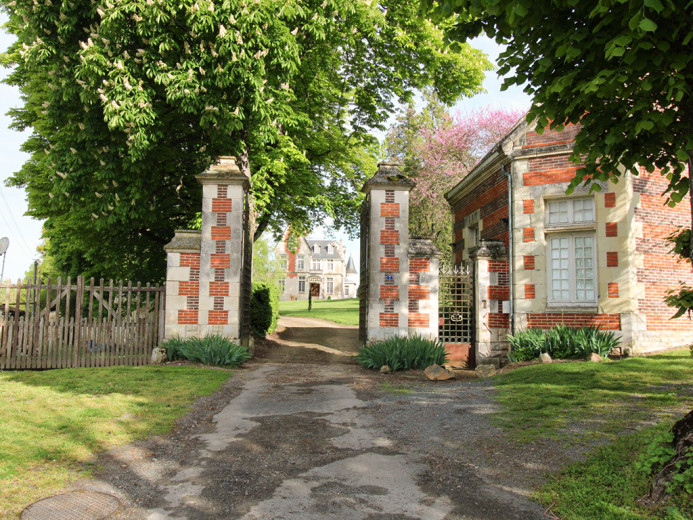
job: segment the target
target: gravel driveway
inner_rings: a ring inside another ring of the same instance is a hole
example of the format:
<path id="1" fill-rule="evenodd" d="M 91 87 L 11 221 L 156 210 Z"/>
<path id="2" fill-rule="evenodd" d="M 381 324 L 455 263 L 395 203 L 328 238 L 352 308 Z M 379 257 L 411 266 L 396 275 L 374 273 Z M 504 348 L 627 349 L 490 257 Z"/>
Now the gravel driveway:
<path id="1" fill-rule="evenodd" d="M 77 483 L 75 487 L 109 492 L 118 496 L 124 505 L 112 519 L 274 519 L 297 520 L 341 519 L 513 520 L 546 518 L 544 509 L 528 499 L 528 494 L 545 476 L 565 463 L 566 453 L 552 444 L 513 444 L 488 420 L 495 407 L 491 383 L 472 379 L 436 384 L 425 381 L 419 373 L 385 376 L 361 369 L 348 354 L 350 349 L 338 345 L 355 330 L 349 327 L 334 328 L 317 343 L 333 351 L 284 343 L 301 343 L 300 323 L 292 321 L 275 337 L 258 345 L 258 357 L 241 370 L 216 394 L 201 399 L 170 435 L 112 450 L 99 457 L 96 479 Z"/>

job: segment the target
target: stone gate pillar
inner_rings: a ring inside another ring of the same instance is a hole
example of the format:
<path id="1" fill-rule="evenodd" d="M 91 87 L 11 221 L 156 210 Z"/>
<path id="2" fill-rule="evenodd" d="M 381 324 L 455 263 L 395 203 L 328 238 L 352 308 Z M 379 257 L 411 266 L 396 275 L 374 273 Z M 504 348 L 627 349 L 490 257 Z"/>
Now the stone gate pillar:
<path id="1" fill-rule="evenodd" d="M 494 240 L 482 240 L 481 245 L 471 252 L 470 257 L 474 266 L 474 282 L 475 286 L 474 297 L 475 350 L 476 364 L 493 364 L 498 368 L 507 357 L 508 346 L 507 337 L 509 330 L 509 270 L 507 253 L 503 242 Z"/>
<path id="2" fill-rule="evenodd" d="M 409 244 L 409 270 L 408 301 L 408 318 L 409 334 L 417 334 L 430 339 L 439 339 L 439 261 L 440 253 L 430 239 L 412 238 Z"/>
<path id="3" fill-rule="evenodd" d="M 172 241 L 165 248 L 168 255 L 166 290 L 166 313 L 165 338 L 176 336 L 184 338 L 195 336 L 201 337 L 211 334 L 219 334 L 237 341 L 240 337 L 241 286 L 241 274 L 243 258 L 243 215 L 249 180 L 240 171 L 233 157 L 220 157 L 217 163 L 196 177 L 202 185 L 202 231 L 178 230 Z"/>
<path id="4" fill-rule="evenodd" d="M 362 298 L 366 297 L 365 312 L 361 314 L 363 334 L 361 338 L 367 342 L 380 340 L 393 336 L 407 336 L 409 332 L 408 294 L 407 289 L 409 282 L 409 192 L 415 183 L 401 174 L 397 165 L 390 163 L 380 163 L 376 174 L 364 184 L 363 190 L 366 195 L 365 201 L 368 221 L 367 231 L 368 235 L 362 242 L 366 247 L 362 247 L 361 254 L 365 261 L 361 264 L 367 266 L 367 294 L 361 294 Z"/>

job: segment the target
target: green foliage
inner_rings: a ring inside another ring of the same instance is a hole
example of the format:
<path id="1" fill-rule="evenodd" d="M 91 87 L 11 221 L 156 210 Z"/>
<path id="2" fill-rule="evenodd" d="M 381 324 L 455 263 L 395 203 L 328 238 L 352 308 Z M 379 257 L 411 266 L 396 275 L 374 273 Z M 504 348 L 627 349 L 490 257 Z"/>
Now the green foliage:
<path id="1" fill-rule="evenodd" d="M 239 345 L 220 335 L 209 335 L 202 338 L 193 337 L 183 340 L 179 338 L 170 338 L 161 343 L 161 347 L 166 349 L 168 359 L 173 360 L 183 359 L 208 365 L 223 367 L 238 367 L 251 357 L 246 347 Z"/>
<path id="2" fill-rule="evenodd" d="M 690 22 L 691 4 L 674 0 L 578 2 L 574 0 L 556 0 L 530 3 L 526 0 L 423 0 L 424 11 L 455 24 L 448 34 L 454 40 L 461 41 L 485 33 L 508 47 L 499 56 L 499 73 L 506 76 L 504 87 L 519 85 L 534 99 L 527 120 L 537 122 L 539 131 L 548 128 L 562 129 L 567 123 L 582 124 L 582 132 L 576 137 L 572 160 L 585 163 L 571 184 L 573 188 L 582 182 L 617 180 L 624 170 L 638 176 L 640 166 L 652 172 L 659 168 L 669 182 L 668 191 L 671 205 L 679 203 L 689 190 L 689 179 L 684 174 L 686 163 L 693 153 L 693 120 L 687 116 L 693 109 L 690 85 L 693 80 L 693 55 L 690 50 L 693 39 L 693 27 Z"/>
<path id="3" fill-rule="evenodd" d="M 186 228 L 200 209 L 200 188 L 196 178 L 218 155 L 236 155 L 243 173 L 251 177 L 256 238 L 266 229 L 279 233 L 289 225 L 304 235 L 311 223 L 330 217 L 347 228 L 357 228 L 360 183 L 374 171 L 378 144 L 371 132 L 382 129 L 397 101 L 407 102 L 416 90 L 431 86 L 446 104 L 478 91 L 489 64 L 482 53 L 465 46 L 451 53 L 444 49 L 443 28 L 418 15 L 416 4 L 403 0 L 373 2 L 288 0 L 226 1 L 137 0 L 99 3 L 88 0 L 32 3 L 0 0 L 0 6 L 10 16 L 6 29 L 18 39 L 0 58 L 12 71 L 5 83 L 20 87 L 25 104 L 11 111 L 15 129 L 32 131 L 23 148 L 30 158 L 9 183 L 26 188 L 30 215 L 46 220 L 47 251 L 62 273 L 156 281 L 163 278 L 166 260 L 162 249 L 177 228 Z"/>
<path id="4" fill-rule="evenodd" d="M 541 353 L 548 353 L 553 359 L 580 359 L 589 357 L 593 352 L 605 357 L 621 340 L 611 331 L 602 331 L 596 326 L 573 328 L 563 325 L 559 325 L 551 329 L 530 329 L 507 336 L 511 347 L 508 357 L 512 361 L 525 361 L 538 358 Z"/>
<path id="5" fill-rule="evenodd" d="M 443 365 L 447 358 L 445 347 L 441 342 L 428 340 L 418 335 L 412 335 L 408 337 L 394 337 L 362 347 L 357 357 L 362 366 L 371 369 L 379 369 L 386 364 L 394 371 L 402 370 L 423 369 L 433 364 Z"/>
<path id="6" fill-rule="evenodd" d="M 672 444 L 673 438 L 673 434 L 670 430 L 665 432 L 661 432 L 653 436 L 640 455 L 634 466 L 636 469 L 648 475 L 652 475 L 658 473 L 663 467 L 674 455 L 675 451 Z"/>
<path id="7" fill-rule="evenodd" d="M 285 274 L 284 270 L 280 268 L 280 263 L 272 250 L 268 241 L 269 237 L 265 234 L 256 240 L 253 245 L 253 280 L 277 284 L 279 280 L 283 278 Z"/>
<path id="8" fill-rule="evenodd" d="M 254 334 L 259 337 L 265 337 L 266 333 L 271 333 L 276 330 L 279 313 L 279 289 L 274 283 L 268 282 L 253 282 L 252 296 L 250 306 L 250 312 L 251 328 Z"/>

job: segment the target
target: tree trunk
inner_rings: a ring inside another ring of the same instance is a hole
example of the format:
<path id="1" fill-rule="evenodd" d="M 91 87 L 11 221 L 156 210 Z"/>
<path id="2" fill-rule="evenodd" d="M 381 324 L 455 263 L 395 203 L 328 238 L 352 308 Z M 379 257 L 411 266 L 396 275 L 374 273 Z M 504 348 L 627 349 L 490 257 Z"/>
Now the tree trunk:
<path id="1" fill-rule="evenodd" d="M 243 244 L 243 265 L 241 275 L 241 298 L 240 341 L 242 345 L 249 347 L 252 355 L 250 319 L 250 305 L 252 297 L 252 277 L 253 241 L 256 225 L 255 205 L 253 200 L 251 172 L 250 167 L 247 149 L 238 156 L 238 166 L 241 171 L 251 182 L 246 199 L 244 211 Z"/>
<path id="2" fill-rule="evenodd" d="M 656 476 L 654 480 L 652 490 L 645 499 L 648 503 L 655 504 L 662 503 L 668 496 L 668 488 L 671 484 L 674 476 L 682 469 L 676 468 L 676 463 L 683 460 L 686 455 L 693 447 L 693 409 L 682 419 L 675 423 L 672 429 L 674 436 L 672 443 L 675 450 L 673 457 L 666 463 L 664 467 Z"/>

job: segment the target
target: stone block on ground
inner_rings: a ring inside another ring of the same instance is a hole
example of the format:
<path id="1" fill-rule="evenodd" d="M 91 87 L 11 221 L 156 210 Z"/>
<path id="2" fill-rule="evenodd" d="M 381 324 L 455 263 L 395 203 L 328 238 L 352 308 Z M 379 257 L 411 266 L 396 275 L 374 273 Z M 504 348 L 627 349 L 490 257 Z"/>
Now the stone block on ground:
<path id="1" fill-rule="evenodd" d="M 167 356 L 166 349 L 159 348 L 155 348 L 152 350 L 151 361 L 152 364 L 161 364 L 167 360 Z"/>
<path id="2" fill-rule="evenodd" d="M 456 375 L 451 371 L 444 368 L 437 364 L 433 364 L 425 369 L 424 372 L 428 379 L 434 381 L 442 381 L 446 380 L 455 379 Z"/>
<path id="3" fill-rule="evenodd" d="M 540 355 L 540 359 L 541 363 L 551 363 L 552 361 L 552 360 L 551 356 L 547 353 L 541 353 Z"/>
<path id="4" fill-rule="evenodd" d="M 384 365 L 380 367 L 380 373 L 383 374 L 391 374 L 392 371 L 390 366 L 388 365 Z"/>
<path id="5" fill-rule="evenodd" d="M 497 371 L 496 367 L 492 364 L 479 364 L 475 370 L 475 374 L 480 378 L 485 378 L 490 377 L 496 375 Z"/>
<path id="6" fill-rule="evenodd" d="M 602 362 L 603 360 L 603 359 L 600 355 L 596 353 L 592 353 L 590 356 L 589 360 L 592 362 Z"/>

